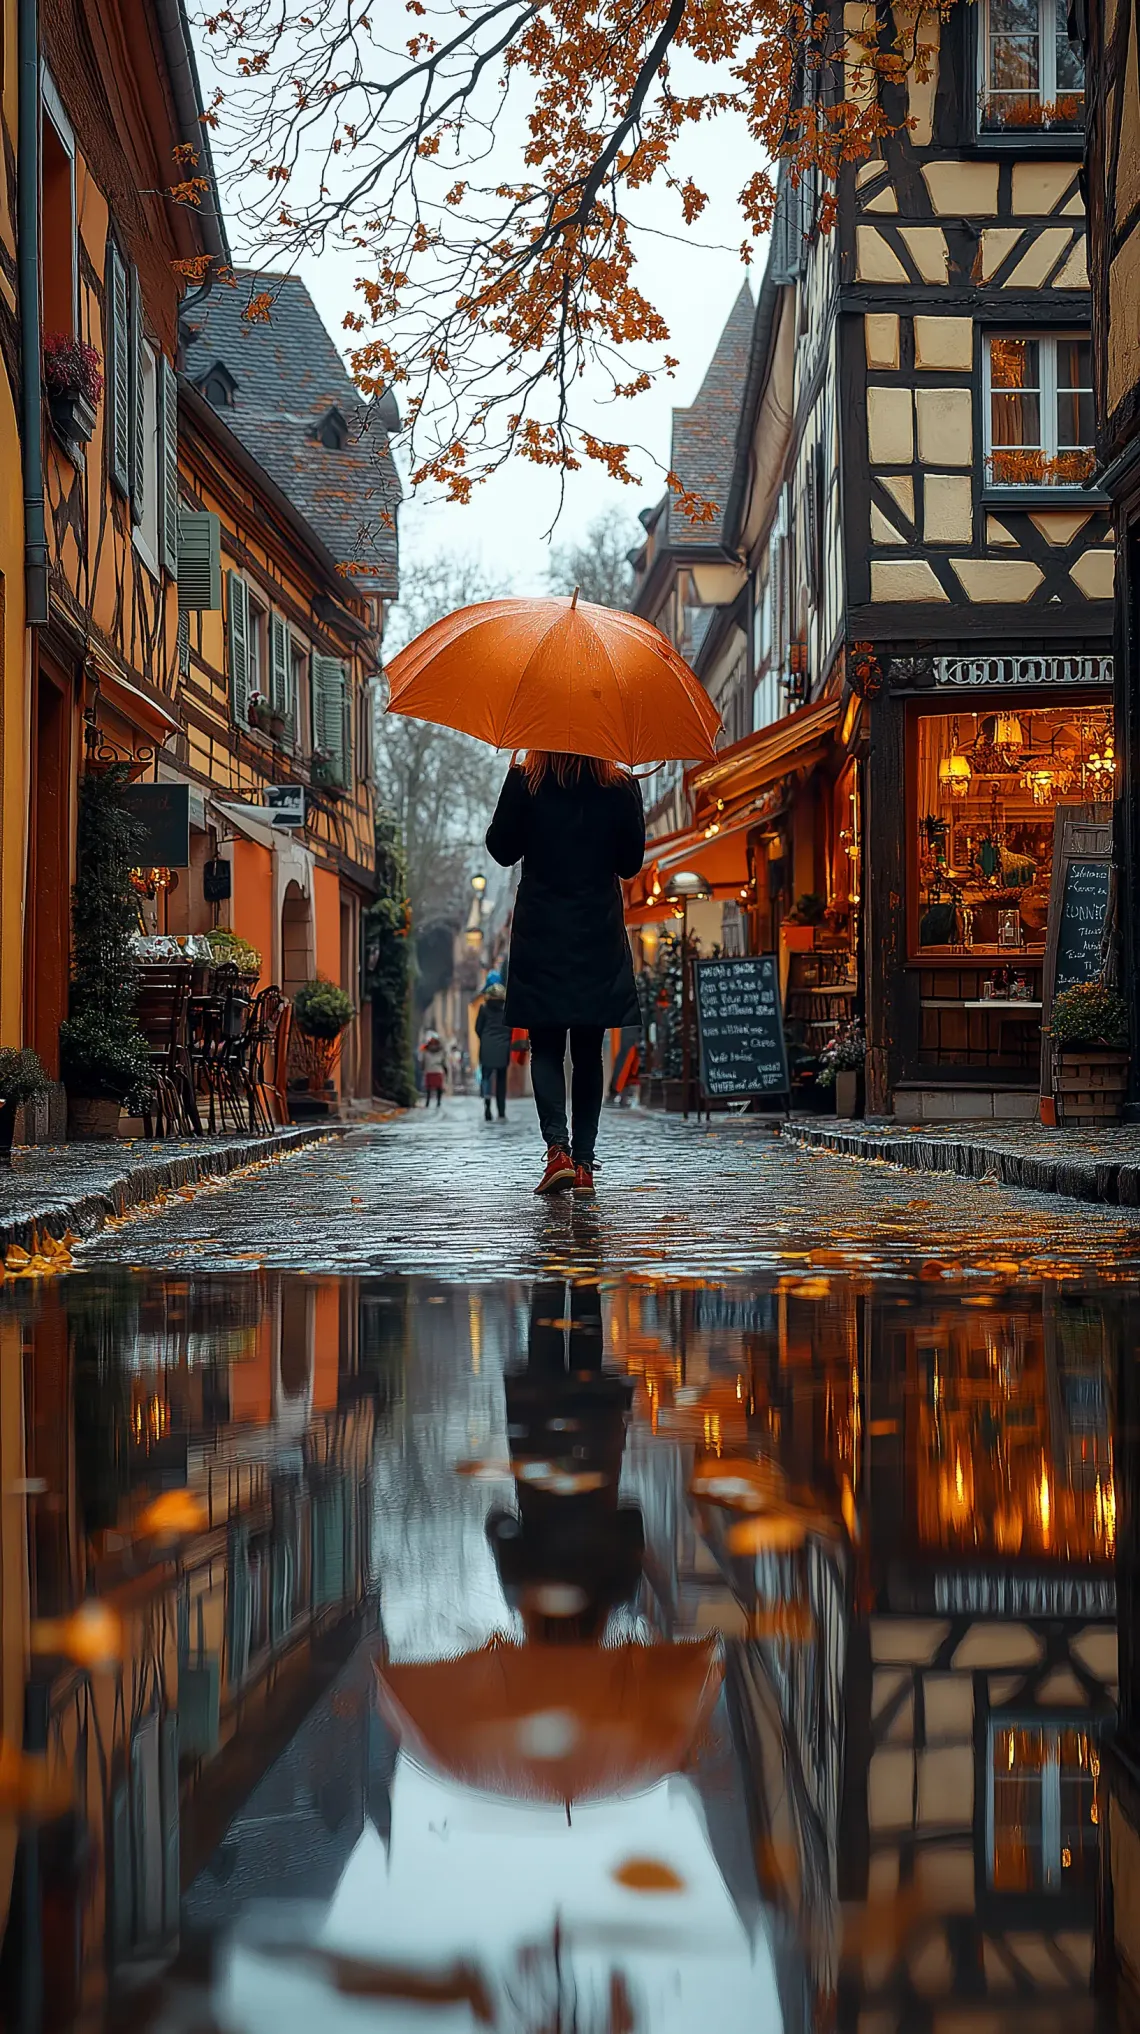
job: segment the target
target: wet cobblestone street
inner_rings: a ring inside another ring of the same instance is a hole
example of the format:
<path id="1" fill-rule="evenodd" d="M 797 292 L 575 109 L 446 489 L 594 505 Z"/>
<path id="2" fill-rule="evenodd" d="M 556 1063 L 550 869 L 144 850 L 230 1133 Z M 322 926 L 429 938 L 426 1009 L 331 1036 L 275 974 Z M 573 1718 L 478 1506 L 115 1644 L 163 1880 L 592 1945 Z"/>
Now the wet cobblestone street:
<path id="1" fill-rule="evenodd" d="M 835 1251 L 834 1269 L 877 1271 L 907 1268 L 946 1278 L 992 1272 L 997 1258 L 1032 1276 L 1067 1267 L 1122 1278 L 1140 1266 L 1140 1221 L 1127 1210 L 1096 1210 L 1059 1198 L 948 1178 L 927 1182 L 888 1168 L 788 1147 L 762 1117 L 736 1117 L 707 1124 L 610 1109 L 603 1117 L 597 1203 L 533 1198 L 540 1154 L 530 1102 L 515 1103 L 505 1125 L 484 1125 L 478 1101 L 455 1097 L 438 1110 L 420 1111 L 270 1164 L 254 1179 L 167 1207 L 160 1217 L 98 1239 L 84 1254 L 86 1262 L 353 1271 L 404 1271 L 468 1278 L 534 1274 L 562 1262 L 617 1272 L 662 1268 L 674 1273 L 730 1277 L 810 1265 L 812 1252 Z"/>
<path id="2" fill-rule="evenodd" d="M 1093 1998 L 1098 1863 L 1117 1690 L 1116 1581 L 1120 1452 L 1135 1445 L 1120 1399 L 1137 1346 L 1140 1227 L 1122 1211 L 795 1149 L 757 1117 L 699 1123 L 607 1110 L 596 1204 L 533 1198 L 540 1153 L 529 1102 L 487 1127 L 474 1099 L 355 1130 L 132 1213 L 73 1251 L 74 1269 L 0 1283 L 3 1604 L 0 2023 L 26 2034 L 129 2028 L 133 2034 L 476 2034 L 1024 2034 L 1099 2034 L 1114 2024 Z"/>

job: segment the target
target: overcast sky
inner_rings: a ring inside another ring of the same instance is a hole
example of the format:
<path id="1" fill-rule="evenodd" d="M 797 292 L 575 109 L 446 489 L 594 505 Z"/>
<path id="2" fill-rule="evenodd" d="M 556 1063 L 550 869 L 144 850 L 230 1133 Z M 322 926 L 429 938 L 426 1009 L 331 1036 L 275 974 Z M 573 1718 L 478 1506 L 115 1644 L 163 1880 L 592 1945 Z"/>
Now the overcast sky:
<path id="1" fill-rule="evenodd" d="M 755 167 L 755 155 L 741 125 L 723 119 L 688 134 L 673 168 L 709 192 L 710 206 L 695 228 L 685 229 L 676 198 L 663 188 L 638 193 L 631 208 L 640 287 L 664 315 L 672 336 L 667 348 L 680 362 L 675 375 L 633 401 L 604 405 L 584 394 L 577 420 L 599 433 L 645 448 L 629 461 L 643 482 L 637 489 L 614 483 L 599 466 L 567 477 L 564 510 L 551 538 L 547 533 L 558 510 L 558 478 L 517 459 L 476 492 L 469 506 L 427 500 L 408 500 L 401 511 L 400 542 L 403 570 L 413 569 L 416 558 L 454 550 L 478 558 L 488 572 L 520 594 L 542 591 L 549 546 L 577 540 L 597 513 L 617 504 L 631 519 L 662 494 L 669 456 L 671 408 L 691 403 L 740 286 L 750 274 L 754 295 L 759 285 L 759 262 L 749 271 L 739 257 L 744 228 L 735 199 Z M 354 301 L 355 265 L 344 256 L 329 253 L 294 264 L 307 283 L 325 323 L 339 346 L 344 343 L 343 317 Z M 217 75 L 209 52 L 198 37 L 202 79 L 207 98 Z M 231 233 L 235 261 L 248 264 L 254 254 Z M 500 156 L 501 174 L 519 174 L 522 165 Z"/>

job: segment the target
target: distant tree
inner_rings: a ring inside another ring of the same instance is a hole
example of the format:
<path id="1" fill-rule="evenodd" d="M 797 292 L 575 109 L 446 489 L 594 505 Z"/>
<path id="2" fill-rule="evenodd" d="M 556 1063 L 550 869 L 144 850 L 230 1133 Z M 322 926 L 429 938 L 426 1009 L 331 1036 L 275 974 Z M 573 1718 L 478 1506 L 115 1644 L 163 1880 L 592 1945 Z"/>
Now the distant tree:
<path id="1" fill-rule="evenodd" d="M 482 843 L 504 767 L 503 759 L 474 739 L 435 725 L 395 715 L 382 716 L 376 753 L 379 801 L 393 823 L 402 846 L 417 951 L 422 933 L 435 926 L 457 929 L 463 922 L 471 897 L 466 883 L 474 856 L 482 854 Z M 401 647 L 433 622 L 463 606 L 499 596 L 505 589 L 468 556 L 446 553 L 404 568 L 400 601 L 394 608 L 385 638 L 386 652 Z"/>
<path id="2" fill-rule="evenodd" d="M 634 577 L 626 555 L 641 543 L 644 532 L 620 508 L 614 507 L 594 518 L 580 542 L 552 547 L 546 578 L 550 591 L 557 594 L 571 594 L 577 586 L 582 599 L 616 609 L 626 609 L 632 596 Z"/>

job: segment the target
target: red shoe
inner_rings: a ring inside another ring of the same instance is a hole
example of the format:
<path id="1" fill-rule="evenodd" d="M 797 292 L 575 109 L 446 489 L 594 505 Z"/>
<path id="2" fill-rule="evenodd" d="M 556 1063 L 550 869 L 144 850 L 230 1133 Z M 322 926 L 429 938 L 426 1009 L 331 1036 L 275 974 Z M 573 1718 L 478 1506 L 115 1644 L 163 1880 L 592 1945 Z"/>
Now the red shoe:
<path id="1" fill-rule="evenodd" d="M 595 1194 L 595 1189 L 593 1169 L 578 1162 L 574 1167 L 572 1192 L 576 1199 L 592 1198 Z"/>
<path id="2" fill-rule="evenodd" d="M 575 1181 L 575 1169 L 566 1150 L 560 1147 L 552 1145 L 547 1148 L 547 1164 L 542 1178 L 535 1190 L 536 1194 L 543 1195 L 562 1190 Z"/>

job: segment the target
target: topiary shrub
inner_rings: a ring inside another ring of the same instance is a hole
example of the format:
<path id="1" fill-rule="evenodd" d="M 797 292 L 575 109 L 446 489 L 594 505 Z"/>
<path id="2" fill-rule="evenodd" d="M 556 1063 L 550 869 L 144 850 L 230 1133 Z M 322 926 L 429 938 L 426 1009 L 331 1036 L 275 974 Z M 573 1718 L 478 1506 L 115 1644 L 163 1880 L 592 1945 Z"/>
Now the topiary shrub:
<path id="1" fill-rule="evenodd" d="M 144 831 L 122 803 L 121 790 L 129 775 L 125 765 L 114 765 L 99 775 L 87 774 L 80 783 L 75 886 L 72 893 L 72 961 L 68 1019 L 60 1027 L 61 1074 L 69 1095 L 80 1099 L 114 1099 L 141 1104 L 154 1085 L 147 1048 L 135 1018 L 138 972 L 132 941 L 138 927 L 136 896 L 129 876 L 139 860 Z"/>
<path id="2" fill-rule="evenodd" d="M 1053 1003 L 1051 1021 L 1051 1034 L 1054 1046 L 1061 1050 L 1080 1047 L 1118 1050 L 1127 1048 L 1129 1040 L 1127 1005 L 1119 992 L 1099 981 L 1073 986 L 1060 992 Z"/>
<path id="3" fill-rule="evenodd" d="M 328 1040 L 337 1038 L 356 1016 L 356 1007 L 343 989 L 323 978 L 318 977 L 304 984 L 293 997 L 294 1022 L 302 1033 L 313 1038 Z"/>
<path id="4" fill-rule="evenodd" d="M 0 1106 L 12 1105 L 17 1107 L 39 1094 L 50 1090 L 51 1082 L 36 1053 L 30 1048 L 0 1047 Z"/>

